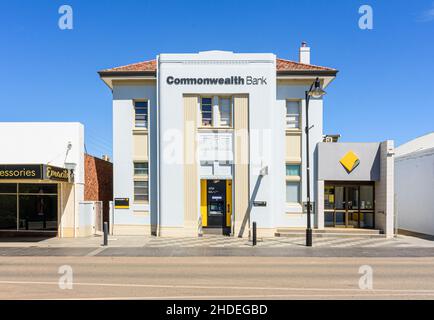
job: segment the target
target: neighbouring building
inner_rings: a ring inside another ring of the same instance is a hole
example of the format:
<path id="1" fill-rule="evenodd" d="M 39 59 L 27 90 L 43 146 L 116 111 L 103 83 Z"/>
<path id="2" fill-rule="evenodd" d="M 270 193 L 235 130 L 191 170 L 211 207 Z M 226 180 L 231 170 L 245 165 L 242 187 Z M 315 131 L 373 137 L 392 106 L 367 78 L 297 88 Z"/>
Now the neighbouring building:
<path id="1" fill-rule="evenodd" d="M 111 198 L 111 164 L 105 162 L 84 154 L 84 128 L 82 124 L 74 122 L 1 122 L 0 127 L 0 147 L 2 151 L 0 155 L 0 235 L 4 236 L 15 235 L 28 235 L 70 237 L 88 236 L 94 234 L 95 218 L 91 216 L 92 212 L 81 210 L 87 200 L 106 201 L 107 205 Z"/>
<path id="2" fill-rule="evenodd" d="M 327 89 L 338 73 L 336 69 L 310 64 L 310 48 L 303 42 L 297 62 L 279 58 L 270 53 L 243 54 L 224 51 L 209 51 L 190 54 L 159 54 L 156 59 L 100 71 L 99 76 L 113 92 L 114 213 L 112 222 L 114 234 L 175 236 L 180 235 L 196 236 L 208 233 L 218 233 L 242 237 L 248 235 L 253 221 L 257 222 L 259 236 L 273 236 L 280 230 L 306 228 L 305 204 L 307 200 L 306 154 L 306 93 L 317 78 L 323 89 Z M 388 236 L 393 236 L 393 142 L 371 143 L 335 143 L 340 136 L 334 135 L 325 137 L 323 133 L 323 112 L 333 112 L 333 107 L 325 109 L 322 98 L 311 98 L 309 106 L 309 118 L 311 173 L 311 200 L 314 204 L 312 217 L 315 229 L 336 228 L 364 228 L 377 229 Z"/>
<path id="3" fill-rule="evenodd" d="M 432 133 L 419 137 L 404 144 L 396 148 L 395 153 L 395 179 L 396 209 L 399 232 L 407 234 L 416 234 L 434 236 L 434 135 L 434 131 Z"/>
<path id="4" fill-rule="evenodd" d="M 85 177 L 84 200 L 87 201 L 102 201 L 103 205 L 103 221 L 109 221 L 110 203 L 113 199 L 113 164 L 107 159 L 102 159 L 86 154 L 84 160 L 85 166 Z"/>

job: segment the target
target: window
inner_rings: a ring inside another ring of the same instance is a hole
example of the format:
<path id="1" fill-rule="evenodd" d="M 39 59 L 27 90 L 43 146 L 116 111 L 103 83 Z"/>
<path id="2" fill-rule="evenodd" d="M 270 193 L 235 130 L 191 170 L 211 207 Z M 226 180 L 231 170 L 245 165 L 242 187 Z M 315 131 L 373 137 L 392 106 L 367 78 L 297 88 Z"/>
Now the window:
<path id="1" fill-rule="evenodd" d="M 300 129 L 300 103 L 297 101 L 287 101 L 286 104 L 286 128 L 289 129 Z"/>
<path id="2" fill-rule="evenodd" d="M 300 175 L 300 165 L 288 164 L 286 166 L 286 176 L 294 176 L 299 177 Z"/>
<path id="3" fill-rule="evenodd" d="M 229 98 L 220 98 L 219 101 L 219 110 L 218 108 L 220 115 L 220 122 L 219 126 L 222 127 L 231 127 L 232 110 L 231 105 L 231 99 Z"/>
<path id="4" fill-rule="evenodd" d="M 136 180 L 135 182 L 134 180 L 134 201 L 148 201 L 148 181 L 142 180 L 144 181 L 140 181 Z"/>
<path id="5" fill-rule="evenodd" d="M 149 200 L 148 176 L 149 174 L 148 162 L 134 162 L 134 202 L 148 202 Z"/>
<path id="6" fill-rule="evenodd" d="M 289 203 L 300 203 L 300 183 L 298 182 L 287 181 L 286 184 L 286 202 Z"/>
<path id="7" fill-rule="evenodd" d="M 212 125 L 212 98 L 202 98 L 201 101 L 201 112 L 202 122 L 202 126 L 207 127 L 211 127 Z"/>
<path id="8" fill-rule="evenodd" d="M 286 202 L 294 204 L 297 203 L 301 203 L 300 189 L 301 175 L 301 165 L 296 163 L 297 164 L 286 164 Z"/>
<path id="9" fill-rule="evenodd" d="M 138 128 L 147 128 L 148 126 L 148 101 L 136 101 L 134 102 L 135 114 L 135 127 Z"/>
<path id="10" fill-rule="evenodd" d="M 134 165 L 134 175 L 137 176 L 148 176 L 148 163 L 146 162 L 135 162 Z"/>

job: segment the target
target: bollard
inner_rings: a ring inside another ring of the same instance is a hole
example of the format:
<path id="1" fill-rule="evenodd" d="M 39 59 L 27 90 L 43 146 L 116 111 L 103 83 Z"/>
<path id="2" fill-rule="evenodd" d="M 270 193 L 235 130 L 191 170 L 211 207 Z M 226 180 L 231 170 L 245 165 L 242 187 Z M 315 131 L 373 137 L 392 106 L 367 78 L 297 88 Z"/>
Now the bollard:
<path id="1" fill-rule="evenodd" d="M 108 222 L 104 222 L 103 225 L 103 230 L 104 234 L 103 239 L 104 237 L 103 242 L 103 246 L 107 246 L 108 244 Z"/>
<path id="2" fill-rule="evenodd" d="M 252 238 L 253 242 L 253 246 L 256 246 L 257 242 L 257 229 L 256 222 L 253 222 L 253 240 Z"/>

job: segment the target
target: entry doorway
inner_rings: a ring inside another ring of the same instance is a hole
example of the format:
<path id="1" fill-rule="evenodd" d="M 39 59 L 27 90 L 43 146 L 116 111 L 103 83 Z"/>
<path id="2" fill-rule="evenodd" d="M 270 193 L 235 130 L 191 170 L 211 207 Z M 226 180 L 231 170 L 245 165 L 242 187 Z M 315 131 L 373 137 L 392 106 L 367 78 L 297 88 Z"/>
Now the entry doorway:
<path id="1" fill-rule="evenodd" d="M 351 184 L 335 183 L 326 183 L 324 193 L 324 205 L 325 227 L 375 229 L 375 217 L 374 184 L 372 183 Z"/>
<path id="2" fill-rule="evenodd" d="M 201 181 L 201 211 L 202 227 L 206 233 L 206 231 L 214 231 L 214 233 L 226 235 L 230 235 L 231 231 L 232 219 L 232 180 L 218 180 L 205 179 Z"/>

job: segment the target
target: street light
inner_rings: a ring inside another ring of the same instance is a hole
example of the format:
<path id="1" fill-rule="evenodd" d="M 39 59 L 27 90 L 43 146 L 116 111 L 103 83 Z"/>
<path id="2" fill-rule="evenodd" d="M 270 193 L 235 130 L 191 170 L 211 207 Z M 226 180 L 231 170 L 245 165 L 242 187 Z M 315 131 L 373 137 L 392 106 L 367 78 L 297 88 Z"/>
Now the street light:
<path id="1" fill-rule="evenodd" d="M 305 129 L 306 139 L 306 171 L 307 175 L 306 179 L 307 183 L 307 218 L 306 241 L 306 246 L 311 248 L 312 244 L 312 238 L 311 215 L 311 210 L 310 187 L 310 166 L 309 143 L 309 115 L 308 111 L 310 98 L 314 98 L 317 99 L 321 97 L 327 93 L 321 88 L 321 84 L 319 78 L 316 78 L 315 82 L 311 85 L 309 90 L 305 92 L 306 106 L 306 125 Z"/>

